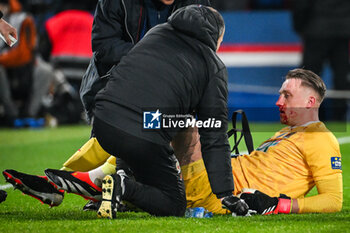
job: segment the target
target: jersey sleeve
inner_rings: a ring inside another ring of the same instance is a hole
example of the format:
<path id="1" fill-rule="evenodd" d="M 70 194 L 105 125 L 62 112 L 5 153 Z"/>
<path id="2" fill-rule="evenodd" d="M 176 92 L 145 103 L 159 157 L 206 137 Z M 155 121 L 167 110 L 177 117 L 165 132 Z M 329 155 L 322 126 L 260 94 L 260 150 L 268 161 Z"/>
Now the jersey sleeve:
<path id="1" fill-rule="evenodd" d="M 342 206 L 343 194 L 342 174 L 341 165 L 341 156 L 338 142 L 332 133 L 328 132 L 307 132 L 304 139 L 305 144 L 304 149 L 305 159 L 310 169 L 318 191 L 317 195 L 311 197 L 301 198 L 298 199 L 299 209 L 299 213 L 322 212 L 333 212 L 340 211 Z"/>
<path id="2" fill-rule="evenodd" d="M 337 140 L 332 133 L 328 132 L 307 132 L 304 138 L 304 149 L 303 153 L 306 161 L 311 170 L 314 181 L 317 181 L 327 179 L 327 177 L 338 173 L 342 173 L 341 166 L 341 156 L 339 146 Z"/>
<path id="3" fill-rule="evenodd" d="M 342 175 L 339 173 L 337 173 L 327 179 L 316 181 L 316 185 L 318 192 L 318 194 L 314 196 L 303 198 L 298 198 L 299 213 L 313 213 L 317 212 L 319 213 L 332 212 L 336 212 L 340 211 L 342 207 L 343 197 L 343 190 Z"/>

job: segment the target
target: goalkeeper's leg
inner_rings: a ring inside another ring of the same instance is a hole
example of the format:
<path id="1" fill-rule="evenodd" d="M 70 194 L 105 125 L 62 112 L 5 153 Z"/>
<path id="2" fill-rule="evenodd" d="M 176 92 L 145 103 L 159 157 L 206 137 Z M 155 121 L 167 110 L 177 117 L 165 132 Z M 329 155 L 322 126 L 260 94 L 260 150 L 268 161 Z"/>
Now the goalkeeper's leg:
<path id="1" fill-rule="evenodd" d="M 82 196 L 87 199 L 95 201 L 99 201 L 101 198 L 101 193 L 102 179 L 107 175 L 114 174 L 116 170 L 116 159 L 114 156 L 110 156 L 110 158 L 102 165 L 88 172 L 79 172 L 65 171 L 53 169 L 46 169 L 45 172 L 49 179 L 57 185 L 61 189 L 69 193 L 74 193 Z"/>
<path id="2" fill-rule="evenodd" d="M 111 155 L 104 151 L 95 137 L 92 137 L 75 153 L 64 163 L 62 168 L 61 169 L 61 170 L 72 171 L 77 171 L 86 172 L 94 169 L 102 165 Z"/>
<path id="3" fill-rule="evenodd" d="M 11 169 L 3 170 L 3 175 L 5 178 L 5 180 L 13 185 L 15 189 L 20 189 L 23 193 L 33 197 L 38 200 L 44 204 L 50 205 L 51 207 L 60 205 L 63 200 L 64 196 L 64 191 L 58 190 L 56 186 L 52 183 L 47 181 L 47 177 L 38 176 L 22 173 Z"/>
<path id="4" fill-rule="evenodd" d="M 83 145 L 69 160 L 65 162 L 62 170 L 70 170 L 87 171 L 92 170 L 88 177 L 91 177 L 92 183 L 96 182 L 99 187 L 98 181 L 103 179 L 104 176 L 115 172 L 115 165 L 116 167 L 115 157 L 111 156 L 101 148 L 96 138 L 91 138 L 88 142 Z M 48 204 L 51 206 L 57 206 L 63 201 L 63 193 L 58 191 L 56 187 L 47 181 L 47 177 L 43 176 L 35 176 L 11 170 L 7 170 L 4 174 L 6 180 L 22 191 L 22 192 L 31 196 L 37 199 L 43 203 Z M 103 164 L 109 156 L 111 158 L 104 164 Z M 97 167 L 102 164 L 103 166 Z"/>

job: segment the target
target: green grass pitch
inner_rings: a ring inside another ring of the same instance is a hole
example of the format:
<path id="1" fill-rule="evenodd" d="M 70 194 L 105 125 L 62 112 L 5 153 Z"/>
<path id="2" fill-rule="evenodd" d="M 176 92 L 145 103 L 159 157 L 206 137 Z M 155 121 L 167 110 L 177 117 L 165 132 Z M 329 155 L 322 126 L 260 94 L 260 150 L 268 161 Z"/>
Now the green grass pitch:
<path id="1" fill-rule="evenodd" d="M 328 214 L 317 214 L 260 216 L 244 217 L 218 216 L 208 219 L 183 218 L 165 217 L 157 218 L 144 213 L 118 213 L 118 220 L 97 219 L 95 212 L 83 212 L 82 207 L 87 201 L 76 195 L 66 194 L 64 202 L 58 207 L 50 208 L 46 205 L 41 204 L 31 197 L 22 195 L 20 191 L 11 188 L 7 189 L 8 197 L 6 201 L 0 204 L 0 232 L 124 232 L 241 232 L 280 232 L 350 232 L 350 143 L 349 142 L 341 144 L 344 191 L 344 198 L 343 209 L 340 213 Z M 89 126 L 67 126 L 54 129 L 44 129 L 34 130 L 26 129 L 20 130 L 0 129 L 0 171 L 11 168 L 24 172 L 42 175 L 45 168 L 60 168 L 63 162 L 88 140 L 90 130 Z M 280 124 L 251 124 L 255 147 L 265 139 L 271 136 L 275 130 L 280 128 Z M 342 130 L 337 130 L 335 134 L 337 138 L 350 138 L 350 123 Z M 2 175 L 0 181 L 0 187 L 6 184 Z M 316 190 L 312 190 L 310 195 L 315 194 Z"/>

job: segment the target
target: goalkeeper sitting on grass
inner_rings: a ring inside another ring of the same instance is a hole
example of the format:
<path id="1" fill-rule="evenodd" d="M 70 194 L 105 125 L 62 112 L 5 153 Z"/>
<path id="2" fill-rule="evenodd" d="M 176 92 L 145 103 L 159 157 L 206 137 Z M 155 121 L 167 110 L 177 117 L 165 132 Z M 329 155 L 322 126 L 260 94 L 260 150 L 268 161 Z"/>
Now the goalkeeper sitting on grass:
<path id="1" fill-rule="evenodd" d="M 341 210 L 342 206 L 343 193 L 341 163 L 341 156 L 338 142 L 334 136 L 318 118 L 318 109 L 325 95 L 326 87 L 320 77 L 310 71 L 301 69 L 296 69 L 289 72 L 280 90 L 280 96 L 276 104 L 279 108 L 281 124 L 288 125 L 264 142 L 254 151 L 250 154 L 237 157 L 231 159 L 235 190 L 234 194 L 240 194 L 243 188 L 255 189 L 260 191 L 249 190 L 250 193 L 242 193 L 240 197 L 246 201 L 250 208 L 261 214 L 326 212 L 336 212 Z M 180 162 L 186 189 L 187 207 L 203 206 L 210 211 L 223 214 L 227 212 L 215 198 L 211 192 L 203 162 L 200 158 L 199 150 L 194 150 L 189 160 L 187 156 L 179 157 L 182 153 L 177 154 Z M 311 197 L 304 197 L 316 185 L 319 194 Z M 282 193 L 290 197 L 282 196 L 278 198 Z M 191 143 L 196 144 L 193 138 Z"/>
<path id="2" fill-rule="evenodd" d="M 280 90 L 280 96 L 276 104 L 279 108 L 281 123 L 287 125 L 272 137 L 264 142 L 254 151 L 249 155 L 231 158 L 234 182 L 236 187 L 234 193 L 244 199 L 251 209 L 260 214 L 328 212 L 336 212 L 341 210 L 343 195 L 341 160 L 339 145 L 335 137 L 318 118 L 318 109 L 325 95 L 326 88 L 322 80 L 310 70 L 296 69 L 289 72 Z M 205 168 L 201 158 L 199 137 L 188 133 L 184 135 L 180 135 L 173 140 L 172 144 L 177 144 L 175 153 L 179 160 L 186 189 L 187 207 L 204 207 L 215 214 L 224 214 L 229 213 L 211 191 Z M 89 172 L 72 172 L 56 170 L 46 170 L 49 176 L 59 187 L 69 192 L 73 192 L 96 201 L 101 198 L 101 181 L 105 175 L 115 172 L 115 157 L 110 157 L 105 164 Z M 97 164 L 106 159 L 109 155 L 101 149 L 96 139 L 92 139 L 65 163 L 65 169 L 69 168 L 85 171 L 91 168 L 93 163 Z M 53 186 L 41 177 L 28 175 L 7 169 L 4 173 L 6 179 L 11 182 L 17 179 L 23 183 L 21 187 L 26 187 L 26 191 L 38 195 L 40 190 L 49 190 Z M 309 197 L 304 196 L 316 185 L 318 191 L 317 195 Z M 36 186 L 36 191 L 30 179 L 42 180 Z M 48 198 L 51 191 L 45 191 L 42 195 Z M 243 188 L 250 188 L 247 193 Z M 93 194 L 91 190 L 97 191 Z M 26 182 L 26 186 L 22 186 Z"/>

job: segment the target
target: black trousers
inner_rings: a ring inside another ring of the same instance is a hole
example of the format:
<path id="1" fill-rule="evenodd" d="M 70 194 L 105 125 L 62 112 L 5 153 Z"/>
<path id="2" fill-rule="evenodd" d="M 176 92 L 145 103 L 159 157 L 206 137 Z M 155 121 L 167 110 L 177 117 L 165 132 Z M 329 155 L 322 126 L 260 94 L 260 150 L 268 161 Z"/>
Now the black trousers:
<path id="1" fill-rule="evenodd" d="M 350 90 L 350 75 L 349 52 L 349 38 L 321 38 L 313 37 L 311 38 L 305 38 L 304 43 L 303 63 L 302 66 L 304 68 L 312 71 L 319 75 L 322 71 L 323 68 L 326 61 L 329 61 L 333 74 L 333 79 L 334 89 L 339 90 Z M 345 98 L 340 100 L 333 100 L 333 109 L 330 110 L 334 113 L 335 120 L 345 120 L 346 108 L 346 102 Z"/>
<path id="2" fill-rule="evenodd" d="M 104 150 L 120 158 L 132 169 L 135 180 L 131 179 L 125 179 L 125 192 L 122 199 L 130 202 L 147 212 L 153 215 L 160 216 L 183 216 L 186 208 L 186 198 L 184 184 L 180 177 L 180 172 L 176 167 L 177 161 L 172 148 L 170 145 L 159 145 L 134 136 L 114 127 L 95 117 L 93 124 L 93 130 L 97 139 Z"/>

